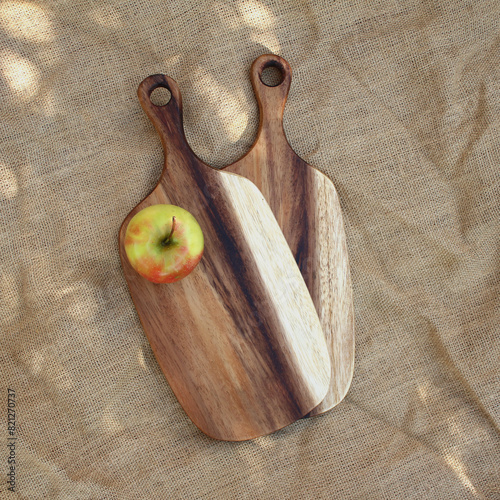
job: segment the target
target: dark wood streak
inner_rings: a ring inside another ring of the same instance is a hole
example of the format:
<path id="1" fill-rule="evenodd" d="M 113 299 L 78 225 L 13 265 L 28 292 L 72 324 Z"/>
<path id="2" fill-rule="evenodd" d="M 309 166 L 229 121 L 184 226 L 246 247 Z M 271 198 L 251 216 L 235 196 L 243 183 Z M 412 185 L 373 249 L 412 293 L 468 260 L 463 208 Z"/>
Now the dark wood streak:
<path id="1" fill-rule="evenodd" d="M 297 398 L 300 389 L 297 385 L 293 375 L 288 368 L 287 360 L 283 358 L 283 347 L 276 343 L 274 332 L 279 326 L 272 301 L 264 287 L 251 263 L 251 252 L 248 246 L 242 247 L 241 241 L 237 242 L 234 236 L 242 231 L 234 214 L 224 202 L 223 192 L 213 171 L 201 168 L 196 159 L 190 158 L 191 167 L 184 170 L 191 176 L 188 182 L 197 186 L 209 211 L 217 239 L 210 239 L 218 243 L 217 262 L 221 261 L 228 264 L 224 270 L 218 269 L 212 253 L 207 254 L 204 265 L 211 268 L 207 274 L 213 276 L 232 274 L 227 281 L 237 284 L 238 288 L 230 291 L 224 286 L 225 280 L 213 280 L 214 288 L 221 297 L 223 305 L 239 327 L 237 331 L 249 343 L 266 346 L 262 349 L 257 347 L 259 353 L 263 356 L 262 364 L 271 371 L 270 375 L 289 401 L 289 410 L 299 417 L 303 410 Z M 206 194 L 206 186 L 212 187 L 210 200 Z M 170 178 L 172 173 L 166 172 Z"/>
<path id="2" fill-rule="evenodd" d="M 273 332 L 279 327 L 279 322 L 272 305 L 272 300 L 256 273 L 255 267 L 251 265 L 252 258 L 249 246 L 242 248 L 241 243 L 236 241 L 233 235 L 241 232 L 242 228 L 235 227 L 238 223 L 233 214 L 226 206 L 219 203 L 223 199 L 220 187 L 217 191 L 219 195 L 205 201 L 211 210 L 211 216 L 218 239 L 221 244 L 219 248 L 219 258 L 222 257 L 222 261 L 228 263 L 225 273 L 232 273 L 230 281 L 238 284 L 237 297 L 233 288 L 230 294 L 221 281 L 214 282 L 214 287 L 221 297 L 229 314 L 239 326 L 238 332 L 246 341 L 257 345 L 262 344 L 264 348 L 257 348 L 263 357 L 262 364 L 271 370 L 271 377 L 276 384 L 281 386 L 281 391 L 287 397 L 289 404 L 289 411 L 294 413 L 298 419 L 303 411 L 301 404 L 297 399 L 300 389 L 295 380 L 283 352 L 282 346 L 275 342 L 276 338 Z M 190 171 L 199 173 L 191 178 L 202 192 L 202 186 L 209 185 L 213 172 L 200 169 Z M 206 263 L 213 268 L 211 275 L 218 273 L 214 261 L 210 259 Z"/>
<path id="3" fill-rule="evenodd" d="M 158 361 L 180 403 L 197 426 L 207 434 L 218 439 L 237 440 L 249 439 L 281 428 L 306 414 L 320 402 L 328 386 L 330 368 L 325 344 L 321 353 L 322 332 L 319 324 L 312 324 L 300 333 L 316 340 L 304 345 L 304 352 L 314 346 L 319 368 L 317 375 L 309 373 L 312 367 L 302 367 L 284 342 L 286 336 L 278 314 L 276 298 L 270 295 L 255 264 L 251 244 L 243 237 L 245 230 L 241 217 L 231 206 L 222 178 L 233 174 L 218 172 L 204 164 L 192 151 L 185 138 L 182 121 L 182 104 L 180 92 L 174 81 L 163 75 L 153 75 L 141 84 L 138 93 L 141 104 L 160 135 L 165 152 L 165 164 L 160 181 L 152 192 L 127 216 L 120 229 L 120 254 L 125 276 L 141 322 Z M 124 236 L 129 219 L 144 207 L 158 203 L 169 203 L 181 206 L 193 214 L 202 228 L 205 239 L 205 252 L 201 262 L 187 278 L 171 285 L 155 285 L 142 278 L 130 267 L 123 248 Z M 160 107 L 151 104 L 150 94 L 157 86 L 166 86 L 173 95 L 168 105 Z M 310 359 L 316 356 L 310 351 Z"/>

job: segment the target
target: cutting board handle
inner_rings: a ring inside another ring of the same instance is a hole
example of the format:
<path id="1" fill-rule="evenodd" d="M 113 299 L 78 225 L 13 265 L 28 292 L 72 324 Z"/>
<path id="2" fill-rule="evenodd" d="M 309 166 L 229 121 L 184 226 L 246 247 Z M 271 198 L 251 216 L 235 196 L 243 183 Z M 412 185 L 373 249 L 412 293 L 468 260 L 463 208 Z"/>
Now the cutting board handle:
<path id="1" fill-rule="evenodd" d="M 144 79 L 138 87 L 138 99 L 143 109 L 153 124 L 159 135 L 164 149 L 165 155 L 170 154 L 175 154 L 175 152 L 189 147 L 184 133 L 182 107 L 182 99 L 180 90 L 176 82 L 171 78 L 162 74 L 155 74 Z M 151 95 L 156 88 L 166 88 L 171 94 L 170 100 L 165 105 L 157 105 L 152 102 Z"/>
<path id="2" fill-rule="evenodd" d="M 283 127 L 283 116 L 286 102 L 291 83 L 292 73 L 291 67 L 287 61 L 279 56 L 272 54 L 266 54 L 257 58 L 253 63 L 251 67 L 251 80 L 260 110 L 260 132 L 278 132 L 284 136 Z M 262 74 L 265 69 L 271 67 L 277 68 L 281 73 L 282 81 L 275 86 L 266 85 L 262 80 Z"/>

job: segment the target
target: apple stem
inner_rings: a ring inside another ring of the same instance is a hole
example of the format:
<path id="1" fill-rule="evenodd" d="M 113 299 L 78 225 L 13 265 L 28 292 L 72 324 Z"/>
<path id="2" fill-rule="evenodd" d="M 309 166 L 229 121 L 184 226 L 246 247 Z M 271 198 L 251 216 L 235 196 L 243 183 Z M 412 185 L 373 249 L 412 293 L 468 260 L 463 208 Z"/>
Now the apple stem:
<path id="1" fill-rule="evenodd" d="M 162 241 L 162 245 L 164 246 L 168 244 L 173 234 L 175 227 L 175 216 L 173 216 L 172 219 L 172 225 L 171 230 L 167 237 Z"/>

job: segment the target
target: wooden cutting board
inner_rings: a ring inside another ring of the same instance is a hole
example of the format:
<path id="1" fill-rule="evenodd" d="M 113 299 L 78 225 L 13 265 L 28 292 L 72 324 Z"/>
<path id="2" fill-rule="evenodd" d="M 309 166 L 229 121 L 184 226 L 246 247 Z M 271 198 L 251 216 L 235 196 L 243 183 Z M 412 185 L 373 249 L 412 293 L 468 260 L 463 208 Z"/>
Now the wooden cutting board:
<path id="1" fill-rule="evenodd" d="M 256 59 L 251 68 L 251 79 L 260 110 L 260 123 L 257 138 L 248 153 L 242 158 L 226 168 L 225 172 L 233 172 L 251 180 L 261 191 L 273 211 L 301 271 L 317 310 L 328 345 L 332 369 L 330 387 L 326 397 L 308 416 L 320 414 L 332 408 L 344 398 L 352 379 L 354 363 L 354 314 L 350 272 L 342 214 L 337 192 L 331 180 L 318 170 L 305 162 L 293 151 L 286 138 L 283 127 L 283 115 L 293 73 L 288 62 L 279 56 L 268 54 Z M 282 82 L 272 88 L 261 81 L 262 72 L 269 67 L 276 67 L 281 74 Z"/>
<path id="2" fill-rule="evenodd" d="M 143 81 L 138 90 L 140 103 L 160 135 L 165 151 L 165 164 L 159 184 L 124 220 L 119 235 L 119 249 L 125 276 L 141 322 L 160 366 L 181 405 L 192 420 L 203 432 L 217 439 L 236 441 L 250 439 L 273 432 L 304 416 L 320 403 L 328 390 L 331 370 L 327 346 L 315 308 L 297 265 L 276 220 L 263 196 L 251 181 L 231 173 L 214 170 L 196 157 L 187 143 L 183 132 L 181 95 L 175 81 L 163 75 L 154 75 Z M 129 220 L 142 208 L 161 203 L 178 205 L 193 214 L 202 228 L 205 242 L 204 256 L 192 273 L 179 282 L 161 285 L 150 283 L 131 268 L 124 250 L 124 237 Z M 166 106 L 155 106 L 149 97 L 156 87 L 165 87 L 171 91 L 171 100 Z"/>

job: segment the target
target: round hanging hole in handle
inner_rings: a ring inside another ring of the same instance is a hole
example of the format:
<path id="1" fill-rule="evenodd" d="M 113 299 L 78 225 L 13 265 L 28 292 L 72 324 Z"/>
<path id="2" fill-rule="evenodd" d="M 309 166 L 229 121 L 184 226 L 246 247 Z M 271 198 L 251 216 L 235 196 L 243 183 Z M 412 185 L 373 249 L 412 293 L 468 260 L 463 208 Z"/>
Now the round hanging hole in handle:
<path id="1" fill-rule="evenodd" d="M 283 81 L 285 77 L 284 69 L 280 63 L 276 61 L 269 61 L 264 67 L 260 75 L 260 79 L 263 84 L 269 87 L 275 87 L 280 85 Z"/>
<path id="2" fill-rule="evenodd" d="M 158 86 L 151 92 L 150 97 L 151 102 L 156 106 L 165 106 L 170 102 L 172 95 L 171 91 L 167 88 L 163 86 Z"/>

